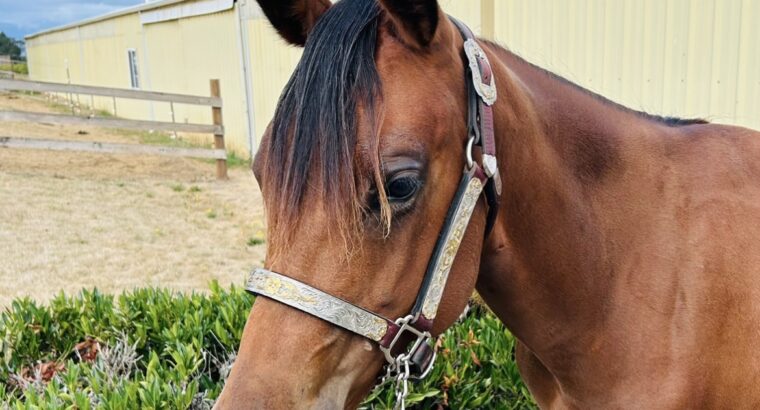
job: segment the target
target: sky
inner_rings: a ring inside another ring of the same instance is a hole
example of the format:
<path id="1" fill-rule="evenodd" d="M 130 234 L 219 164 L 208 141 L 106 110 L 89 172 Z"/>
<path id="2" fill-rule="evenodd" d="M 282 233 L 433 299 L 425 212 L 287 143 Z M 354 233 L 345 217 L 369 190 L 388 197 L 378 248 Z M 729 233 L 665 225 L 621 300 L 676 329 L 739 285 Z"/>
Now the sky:
<path id="1" fill-rule="evenodd" d="M 119 9 L 142 3 L 143 0 L 15 0 L 0 0 L 0 31 L 13 38 L 20 39 L 27 35 L 49 28 L 104 14 Z"/>

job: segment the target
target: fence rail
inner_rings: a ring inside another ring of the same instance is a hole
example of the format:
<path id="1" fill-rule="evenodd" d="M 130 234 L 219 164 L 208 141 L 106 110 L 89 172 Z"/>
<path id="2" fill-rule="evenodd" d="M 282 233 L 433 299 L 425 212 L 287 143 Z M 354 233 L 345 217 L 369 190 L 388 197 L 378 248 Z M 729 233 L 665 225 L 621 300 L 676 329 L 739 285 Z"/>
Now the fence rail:
<path id="1" fill-rule="evenodd" d="M 201 124 L 192 124 L 123 119 L 115 118 L 91 117 L 14 111 L 8 111 L 0 110 L 0 121 L 35 122 L 53 124 L 84 124 L 109 128 L 123 128 L 154 131 L 175 131 L 193 133 L 224 134 L 221 126 Z"/>
<path id="2" fill-rule="evenodd" d="M 219 80 L 210 80 L 210 97 L 145 91 L 42 82 L 0 79 L 0 90 L 48 92 L 93 95 L 142 100 L 207 106 L 211 107 L 213 124 L 193 124 L 84 116 L 11 111 L 0 110 L 0 121 L 49 123 L 54 124 L 84 124 L 109 128 L 183 132 L 212 134 L 214 138 L 214 149 L 164 147 L 133 144 L 119 144 L 100 142 L 52 140 L 9 137 L 0 137 L 0 148 L 15 148 L 94 152 L 118 154 L 141 154 L 216 159 L 218 179 L 227 179 L 227 167 L 222 116 L 222 103 Z"/>
<path id="3" fill-rule="evenodd" d="M 170 102 L 182 104 L 199 105 L 221 108 L 222 104 L 221 98 L 217 97 L 198 96 L 126 89 L 55 83 L 34 81 L 18 80 L 8 80 L 0 79 L 0 90 L 67 93 L 142 100 L 165 102 Z"/>
<path id="4" fill-rule="evenodd" d="M 225 150 L 209 149 L 200 149 L 169 147 L 146 145 L 109 143 L 93 141 L 73 141 L 15 137 L 0 137 L 0 148 L 39 149 L 45 150 L 66 151 L 96 152 L 114 154 L 138 154 L 157 155 L 222 160 L 227 158 Z"/>

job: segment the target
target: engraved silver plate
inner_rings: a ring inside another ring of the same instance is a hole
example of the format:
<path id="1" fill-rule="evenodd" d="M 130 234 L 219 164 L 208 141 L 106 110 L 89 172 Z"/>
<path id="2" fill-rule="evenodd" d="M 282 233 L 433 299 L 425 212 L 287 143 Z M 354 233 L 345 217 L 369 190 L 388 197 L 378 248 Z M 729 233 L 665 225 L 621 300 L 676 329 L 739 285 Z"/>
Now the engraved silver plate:
<path id="1" fill-rule="evenodd" d="M 485 103 L 490 106 L 494 104 L 497 98 L 494 75 L 491 75 L 490 84 L 485 84 L 482 79 L 480 67 L 477 59 L 482 58 L 486 63 L 490 65 L 490 63 L 484 51 L 474 39 L 469 39 L 464 42 L 464 50 L 469 62 L 470 72 L 471 70 L 475 90 Z"/>
<path id="2" fill-rule="evenodd" d="M 353 332 L 378 342 L 385 336 L 388 328 L 388 321 L 383 318 L 324 292 L 275 272 L 264 269 L 255 269 L 249 276 L 246 286 L 247 291 L 270 298 Z"/>
<path id="3" fill-rule="evenodd" d="M 435 318 L 452 265 L 456 256 L 472 214 L 483 188 L 482 182 L 477 178 L 472 178 L 469 182 L 461 201 L 458 205 L 452 225 L 446 236 L 444 248 L 436 262 L 433 275 L 425 297 L 422 309 L 422 313 L 426 319 L 431 320 Z"/>

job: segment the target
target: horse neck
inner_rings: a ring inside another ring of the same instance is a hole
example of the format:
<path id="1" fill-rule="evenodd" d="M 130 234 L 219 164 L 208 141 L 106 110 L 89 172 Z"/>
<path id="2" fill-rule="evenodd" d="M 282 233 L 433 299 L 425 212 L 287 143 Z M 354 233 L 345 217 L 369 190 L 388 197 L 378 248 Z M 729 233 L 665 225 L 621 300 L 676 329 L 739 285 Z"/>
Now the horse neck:
<path id="1" fill-rule="evenodd" d="M 624 145 L 621 127 L 646 126 L 644 122 L 525 62 L 507 51 L 489 44 L 499 95 L 494 109 L 497 150 L 503 183 L 502 202 L 496 227 L 485 244 L 478 285 L 479 292 L 515 335 L 534 352 L 578 342 L 579 333 L 588 332 L 603 322 L 604 307 L 613 285 L 610 275 L 612 263 L 605 248 L 607 230 L 597 205 L 607 180 L 614 179 L 622 166 Z"/>

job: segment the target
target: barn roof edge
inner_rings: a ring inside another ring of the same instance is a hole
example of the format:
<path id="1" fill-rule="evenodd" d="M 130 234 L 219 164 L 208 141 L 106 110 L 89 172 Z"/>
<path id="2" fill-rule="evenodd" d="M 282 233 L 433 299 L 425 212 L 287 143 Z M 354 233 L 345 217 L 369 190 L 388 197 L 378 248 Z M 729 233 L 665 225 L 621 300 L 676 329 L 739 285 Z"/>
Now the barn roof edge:
<path id="1" fill-rule="evenodd" d="M 161 0 L 148 3 L 140 4 L 117 10 L 101 15 L 54 27 L 25 36 L 25 40 L 35 39 L 34 38 L 53 33 L 79 27 L 122 16 L 159 8 L 180 3 L 191 1 L 192 0 Z"/>

